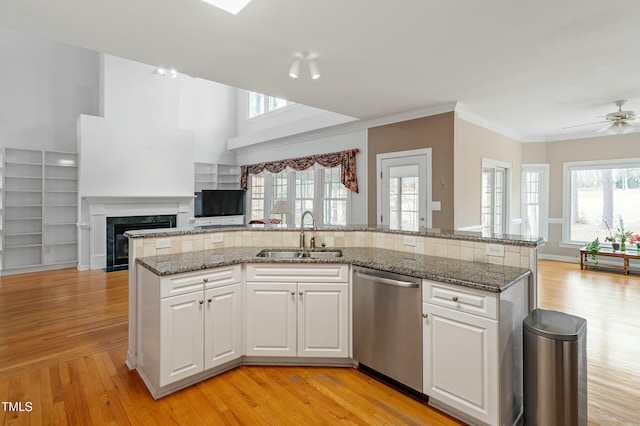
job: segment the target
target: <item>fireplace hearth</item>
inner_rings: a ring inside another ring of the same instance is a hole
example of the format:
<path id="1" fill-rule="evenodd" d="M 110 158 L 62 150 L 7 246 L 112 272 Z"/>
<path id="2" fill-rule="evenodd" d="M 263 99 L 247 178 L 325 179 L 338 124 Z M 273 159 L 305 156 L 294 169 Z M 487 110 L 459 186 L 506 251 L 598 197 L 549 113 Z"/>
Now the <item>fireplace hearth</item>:
<path id="1" fill-rule="evenodd" d="M 107 259 L 105 271 L 109 272 L 128 269 L 128 239 L 124 236 L 124 232 L 136 230 L 152 229 L 171 228 L 176 226 L 176 215 L 150 215 L 146 216 L 107 217 L 106 222 L 106 246 Z"/>

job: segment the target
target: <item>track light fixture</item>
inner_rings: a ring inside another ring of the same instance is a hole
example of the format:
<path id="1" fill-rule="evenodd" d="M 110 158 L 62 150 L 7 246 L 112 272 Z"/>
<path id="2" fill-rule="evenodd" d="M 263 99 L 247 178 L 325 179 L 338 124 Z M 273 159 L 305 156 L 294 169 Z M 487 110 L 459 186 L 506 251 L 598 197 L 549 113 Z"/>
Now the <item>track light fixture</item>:
<path id="1" fill-rule="evenodd" d="M 290 67 L 289 74 L 290 77 L 296 79 L 299 77 L 300 66 L 301 62 L 305 61 L 308 62 L 309 67 L 310 77 L 315 80 L 320 78 L 320 73 L 318 65 L 316 61 L 316 56 L 308 52 L 305 51 L 295 55 L 292 63 Z"/>
<path id="2" fill-rule="evenodd" d="M 173 69 L 166 69 L 161 67 L 157 67 L 152 73 L 153 74 L 164 76 L 168 76 L 172 78 L 177 78 L 178 74 L 177 70 Z"/>

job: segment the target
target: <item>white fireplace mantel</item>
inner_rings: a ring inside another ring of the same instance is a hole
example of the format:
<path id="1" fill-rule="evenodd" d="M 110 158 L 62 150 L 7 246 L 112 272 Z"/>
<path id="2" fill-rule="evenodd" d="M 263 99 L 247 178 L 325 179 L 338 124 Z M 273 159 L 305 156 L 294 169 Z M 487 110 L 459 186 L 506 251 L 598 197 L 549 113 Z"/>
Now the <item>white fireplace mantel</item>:
<path id="1" fill-rule="evenodd" d="M 186 227 L 192 214 L 193 196 L 161 196 L 142 197 L 128 196 L 124 197 L 110 196 L 87 196 L 81 198 L 81 209 L 80 216 L 81 220 L 78 224 L 79 232 L 79 258 L 78 269 L 82 270 L 93 269 L 101 269 L 106 267 L 106 223 L 107 217 L 141 216 L 160 215 L 177 215 L 177 227 Z"/>

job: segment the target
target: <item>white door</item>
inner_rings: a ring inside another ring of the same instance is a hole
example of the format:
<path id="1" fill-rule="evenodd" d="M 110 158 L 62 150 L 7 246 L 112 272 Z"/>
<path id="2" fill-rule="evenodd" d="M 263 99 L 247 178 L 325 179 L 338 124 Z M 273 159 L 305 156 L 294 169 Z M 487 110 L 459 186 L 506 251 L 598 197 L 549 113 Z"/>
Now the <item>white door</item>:
<path id="1" fill-rule="evenodd" d="M 378 155 L 378 174 L 379 178 L 378 191 L 378 223 L 391 229 L 398 229 L 414 231 L 431 227 L 432 223 L 431 202 L 431 149 L 405 151 Z"/>
<path id="2" fill-rule="evenodd" d="M 509 209 L 510 199 L 510 184 L 511 164 L 488 159 L 483 159 L 482 172 L 482 228 L 484 233 L 493 234 L 502 234 L 509 233 L 510 227 L 510 213 Z"/>
<path id="3" fill-rule="evenodd" d="M 348 357 L 348 284 L 308 284 L 298 283 L 298 356 L 309 357 L 331 357 L 344 358 Z"/>
<path id="4" fill-rule="evenodd" d="M 423 320 L 423 375 L 424 393 L 429 396 L 430 401 L 438 401 L 455 408 L 487 424 L 497 424 L 499 416 L 498 379 L 497 321 L 424 303 L 422 313 L 427 315 Z"/>
<path id="5" fill-rule="evenodd" d="M 160 342 L 160 374 L 159 385 L 164 386 L 203 371 L 203 354 L 204 344 L 203 339 L 204 317 L 204 291 L 190 293 L 166 298 L 161 300 L 160 330 L 161 335 Z"/>
<path id="6" fill-rule="evenodd" d="M 243 295 L 241 283 L 205 290 L 205 370 L 238 358 L 243 355 L 244 343 L 244 319 L 242 299 Z"/>
<path id="7" fill-rule="evenodd" d="M 246 283 L 246 314 L 247 322 L 246 326 L 247 338 L 246 354 L 256 356 L 296 356 L 297 350 L 297 287 L 295 283 Z"/>

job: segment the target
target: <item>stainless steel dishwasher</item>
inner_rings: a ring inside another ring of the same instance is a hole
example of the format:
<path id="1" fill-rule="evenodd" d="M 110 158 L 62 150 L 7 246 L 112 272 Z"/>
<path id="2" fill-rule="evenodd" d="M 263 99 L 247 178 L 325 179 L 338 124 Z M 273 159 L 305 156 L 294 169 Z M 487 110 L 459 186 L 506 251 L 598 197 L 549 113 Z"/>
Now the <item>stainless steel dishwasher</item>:
<path id="1" fill-rule="evenodd" d="M 352 279 L 353 305 L 353 350 L 354 358 L 357 362 L 414 390 L 422 392 L 422 310 L 421 279 L 362 267 L 354 266 Z"/>

